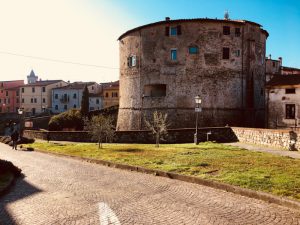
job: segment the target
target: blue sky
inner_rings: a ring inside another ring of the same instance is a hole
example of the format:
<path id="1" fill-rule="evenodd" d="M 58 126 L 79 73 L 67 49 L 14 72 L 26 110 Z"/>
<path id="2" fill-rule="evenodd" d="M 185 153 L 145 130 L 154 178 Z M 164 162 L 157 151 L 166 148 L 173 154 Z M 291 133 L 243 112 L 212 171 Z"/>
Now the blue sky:
<path id="1" fill-rule="evenodd" d="M 124 18 L 129 16 L 134 24 L 124 24 L 124 27 L 128 28 L 137 26 L 161 20 L 168 16 L 173 19 L 188 18 L 201 18 L 205 17 L 212 18 L 223 18 L 224 11 L 228 10 L 231 19 L 244 19 L 259 23 L 268 31 L 270 35 L 267 41 L 267 55 L 271 54 L 273 58 L 283 57 L 284 65 L 294 67 L 300 67 L 300 0 L 280 0 L 218 0 L 153 0 L 149 1 L 135 0 L 111 0 L 111 5 L 118 7 L 124 12 Z"/>
<path id="2" fill-rule="evenodd" d="M 117 38 L 126 31 L 145 24 L 164 20 L 167 15 L 171 19 L 194 18 L 223 18 L 225 10 L 229 10 L 230 19 L 244 19 L 259 23 L 268 31 L 270 35 L 267 41 L 267 55 L 271 54 L 273 58 L 283 57 L 283 65 L 293 67 L 300 67 L 300 0 L 281 1 L 277 0 L 156 0 L 30 0 L 23 1 L 15 0 L 6 1 L 0 0 L 0 25 L 1 29 L 0 46 L 0 80 L 26 79 L 32 68 L 41 79 L 60 79 L 74 81 L 89 81 L 104 82 L 117 80 L 119 76 L 119 51 Z"/>

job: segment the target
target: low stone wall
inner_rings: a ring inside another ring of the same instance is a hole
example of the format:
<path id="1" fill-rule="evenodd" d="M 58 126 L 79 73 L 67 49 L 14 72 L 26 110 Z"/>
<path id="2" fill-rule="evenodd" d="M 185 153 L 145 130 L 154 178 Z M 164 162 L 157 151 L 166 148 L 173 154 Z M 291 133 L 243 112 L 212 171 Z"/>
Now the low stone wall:
<path id="1" fill-rule="evenodd" d="M 87 132 L 83 131 L 43 131 L 29 130 L 25 130 L 22 136 L 29 138 L 47 139 L 48 132 L 51 140 L 62 141 L 91 142 L 91 139 Z M 229 127 L 224 127 L 220 128 L 204 128 L 198 129 L 198 141 L 207 141 L 207 133 L 210 132 L 211 133 L 208 137 L 208 141 L 224 142 L 222 143 L 238 141 L 232 131 Z M 116 131 L 115 136 L 114 143 L 155 143 L 154 136 L 148 131 L 143 130 L 141 131 Z M 172 129 L 168 131 L 168 135 L 162 143 L 191 143 L 194 141 L 194 137 L 195 129 L 191 129 Z"/>
<path id="2" fill-rule="evenodd" d="M 232 127 L 232 129 L 237 138 L 240 142 L 246 142 L 265 146 L 283 148 L 288 150 L 289 149 L 291 144 L 294 143 L 295 150 L 296 150 L 300 149 L 300 141 L 299 137 L 300 133 L 299 131 L 286 130 L 270 129 L 245 128 L 237 127 Z"/>

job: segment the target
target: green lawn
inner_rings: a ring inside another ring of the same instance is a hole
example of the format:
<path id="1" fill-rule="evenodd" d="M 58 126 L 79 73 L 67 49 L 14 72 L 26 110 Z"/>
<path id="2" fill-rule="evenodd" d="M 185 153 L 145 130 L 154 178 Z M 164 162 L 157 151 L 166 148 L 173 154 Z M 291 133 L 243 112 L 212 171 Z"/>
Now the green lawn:
<path id="1" fill-rule="evenodd" d="M 206 179 L 222 182 L 242 187 L 271 193 L 276 195 L 289 197 L 295 199 L 300 200 L 300 160 L 264 153 L 254 152 L 230 146 L 214 143 L 201 143 L 197 146 L 192 144 L 164 144 L 159 148 L 155 148 L 154 145 L 140 144 L 104 144 L 104 149 L 98 149 L 98 144 L 84 143 L 69 143 L 63 144 L 59 143 L 46 143 L 39 142 L 23 146 L 27 147 L 31 147 L 52 152 L 98 159 L 107 160 L 120 163 L 173 172 L 200 177 Z"/>

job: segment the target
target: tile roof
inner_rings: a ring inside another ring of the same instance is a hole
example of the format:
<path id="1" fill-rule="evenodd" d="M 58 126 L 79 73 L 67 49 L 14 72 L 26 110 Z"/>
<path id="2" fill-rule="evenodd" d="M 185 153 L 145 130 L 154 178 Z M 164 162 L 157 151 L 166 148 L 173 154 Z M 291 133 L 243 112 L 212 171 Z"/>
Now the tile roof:
<path id="1" fill-rule="evenodd" d="M 300 75 L 276 75 L 268 82 L 267 82 L 266 86 L 267 88 L 276 87 L 285 86 L 296 85 L 300 85 Z"/>
<path id="2" fill-rule="evenodd" d="M 56 83 L 63 81 L 64 80 L 46 80 L 42 81 L 38 81 L 34 83 L 31 83 L 23 85 L 20 87 L 24 87 L 39 86 L 45 86 Z"/>
<path id="3" fill-rule="evenodd" d="M 75 89 L 85 89 L 83 88 L 87 85 L 88 86 L 95 84 L 97 82 L 76 82 L 72 83 L 66 86 L 55 88 L 53 89 L 62 89 L 66 90 Z"/>

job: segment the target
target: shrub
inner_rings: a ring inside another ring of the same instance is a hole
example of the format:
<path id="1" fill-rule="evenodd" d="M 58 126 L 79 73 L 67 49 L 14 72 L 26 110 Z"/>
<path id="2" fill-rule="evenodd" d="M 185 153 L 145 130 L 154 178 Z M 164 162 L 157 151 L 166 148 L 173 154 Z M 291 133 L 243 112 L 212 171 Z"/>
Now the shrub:
<path id="1" fill-rule="evenodd" d="M 75 109 L 71 109 L 67 111 L 59 114 L 55 116 L 53 116 L 49 122 L 49 130 L 52 131 L 59 131 L 63 130 L 63 128 L 78 130 L 82 130 L 83 128 L 83 124 L 84 124 L 82 116 L 80 112 L 80 110 Z"/>

